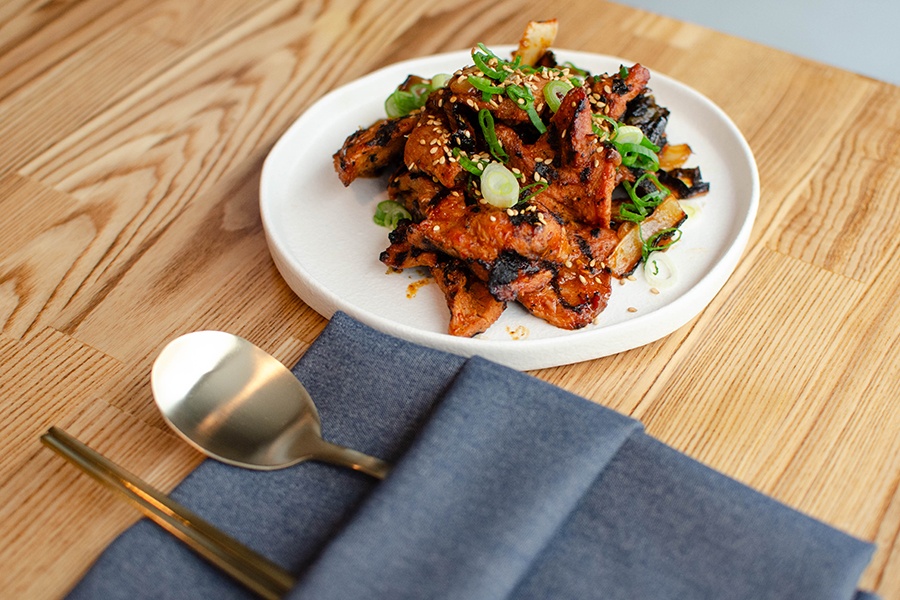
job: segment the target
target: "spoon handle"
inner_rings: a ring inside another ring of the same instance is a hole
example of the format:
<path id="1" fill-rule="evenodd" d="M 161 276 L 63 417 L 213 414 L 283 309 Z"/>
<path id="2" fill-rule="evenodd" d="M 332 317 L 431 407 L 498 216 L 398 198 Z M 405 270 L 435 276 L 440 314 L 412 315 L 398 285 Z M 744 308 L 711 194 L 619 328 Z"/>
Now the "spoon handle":
<path id="1" fill-rule="evenodd" d="M 358 451 L 322 440 L 321 444 L 317 444 L 313 459 L 339 466 L 347 467 L 362 472 L 378 479 L 384 479 L 392 468 L 387 462 L 372 456 L 367 455 Z"/>

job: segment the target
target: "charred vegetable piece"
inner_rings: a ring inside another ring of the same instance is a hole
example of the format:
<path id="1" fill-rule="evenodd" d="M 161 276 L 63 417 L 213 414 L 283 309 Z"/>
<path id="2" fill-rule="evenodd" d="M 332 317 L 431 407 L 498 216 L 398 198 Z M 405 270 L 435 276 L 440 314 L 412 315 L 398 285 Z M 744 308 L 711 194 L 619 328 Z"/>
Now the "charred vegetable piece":
<path id="1" fill-rule="evenodd" d="M 627 233 L 621 238 L 618 244 L 606 262 L 607 267 L 611 274 L 619 278 L 626 277 L 634 272 L 644 255 L 646 243 L 662 232 L 675 229 L 687 218 L 685 213 L 675 198 L 670 196 L 656 207 L 653 213 L 637 226 L 629 228 Z M 657 238 L 658 243 L 663 242 Z"/>

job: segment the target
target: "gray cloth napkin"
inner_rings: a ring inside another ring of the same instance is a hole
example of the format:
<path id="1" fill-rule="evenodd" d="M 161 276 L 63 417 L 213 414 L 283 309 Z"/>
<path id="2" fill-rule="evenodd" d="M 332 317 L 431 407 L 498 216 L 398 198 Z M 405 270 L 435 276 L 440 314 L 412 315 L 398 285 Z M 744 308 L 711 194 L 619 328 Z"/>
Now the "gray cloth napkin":
<path id="1" fill-rule="evenodd" d="M 871 557 L 873 547 L 799 513 L 704 466 L 645 434 L 640 423 L 534 378 L 479 358 L 465 359 L 385 336 L 338 312 L 294 370 L 318 404 L 326 439 L 381 457 L 396 465 L 383 483 L 349 470 L 310 462 L 280 471 L 255 473 L 207 460 L 172 493 L 174 497 L 241 541 L 298 575 L 291 599 L 587 599 L 737 599 L 846 600 L 875 597 L 856 590 L 857 581 Z M 69 598 L 248 598 L 252 596 L 148 521 L 141 521 L 115 540 L 71 593 Z"/>

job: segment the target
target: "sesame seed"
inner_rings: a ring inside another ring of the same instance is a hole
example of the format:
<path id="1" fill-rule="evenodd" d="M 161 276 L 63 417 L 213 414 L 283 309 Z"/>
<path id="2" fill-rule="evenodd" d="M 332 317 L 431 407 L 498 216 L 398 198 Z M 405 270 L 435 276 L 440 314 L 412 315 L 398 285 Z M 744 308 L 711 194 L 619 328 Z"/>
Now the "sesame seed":
<path id="1" fill-rule="evenodd" d="M 572 268 L 573 264 L 571 260 L 567 259 L 564 264 L 568 268 Z"/>
<path id="2" fill-rule="evenodd" d="M 591 261 L 590 259 L 589 266 L 592 267 L 592 268 L 596 266 L 596 259 L 592 259 Z"/>
<path id="3" fill-rule="evenodd" d="M 634 313 L 638 311 L 638 309 L 634 307 L 630 307 L 626 310 L 631 313 Z"/>
<path id="4" fill-rule="evenodd" d="M 657 295 L 661 292 L 657 289 L 658 288 L 653 287 L 649 290 L 652 294 Z"/>
<path id="5" fill-rule="evenodd" d="M 636 281 L 636 277 L 632 275 L 630 275 L 626 278 L 630 281 Z"/>
<path id="6" fill-rule="evenodd" d="M 587 283 L 587 279 L 584 276 L 584 275 L 579 274 L 579 281 L 584 285 L 588 284 Z"/>
<path id="7" fill-rule="evenodd" d="M 496 222 L 496 216 L 492 215 L 490 217 L 490 221 L 492 222 Z"/>
<path id="8" fill-rule="evenodd" d="M 440 231 L 440 227 L 439 225 L 435 225 L 433 228 L 433 231 L 436 232 Z"/>

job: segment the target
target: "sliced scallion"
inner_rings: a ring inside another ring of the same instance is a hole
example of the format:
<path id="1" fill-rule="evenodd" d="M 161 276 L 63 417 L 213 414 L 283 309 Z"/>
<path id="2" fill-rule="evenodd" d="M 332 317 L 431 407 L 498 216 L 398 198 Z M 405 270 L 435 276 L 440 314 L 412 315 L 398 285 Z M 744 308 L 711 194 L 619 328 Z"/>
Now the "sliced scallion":
<path id="1" fill-rule="evenodd" d="M 478 114 L 479 124 L 490 151 L 494 157 L 503 162 L 508 161 L 508 156 L 500 144 L 495 131 L 494 126 L 493 116 L 488 109 L 481 109 Z"/>
<path id="2" fill-rule="evenodd" d="M 462 167 L 470 173 L 476 176 L 480 176 L 484 170 L 485 162 L 472 160 L 463 154 L 460 148 L 453 148 L 452 153 Z"/>
<path id="3" fill-rule="evenodd" d="M 543 123 L 534 106 L 534 98 L 530 88 L 524 85 L 511 85 L 506 87 L 506 92 L 508 97 L 515 102 L 518 107 L 526 111 L 530 120 L 536 129 L 541 133 L 546 132 L 546 127 Z"/>
<path id="4" fill-rule="evenodd" d="M 440 73 L 433 76 L 431 82 L 431 86 L 432 90 L 436 90 L 445 87 L 452 76 L 449 74 L 444 73 Z"/>
<path id="5" fill-rule="evenodd" d="M 411 219 L 411 215 L 407 209 L 395 201 L 390 200 L 386 200 L 378 203 L 373 219 L 376 224 L 386 227 L 392 230 L 396 228 L 400 220 L 405 219 Z"/>
<path id="6" fill-rule="evenodd" d="M 639 143 L 614 143 L 616 148 L 622 156 L 622 164 L 626 166 L 653 172 L 659 170 L 659 160 L 657 154 Z"/>
<path id="7" fill-rule="evenodd" d="M 676 282 L 678 273 L 674 263 L 665 252 L 659 251 L 653 251 L 646 258 L 643 269 L 645 278 L 648 284 L 659 289 L 664 289 L 670 287 Z"/>
<path id="8" fill-rule="evenodd" d="M 619 125 L 616 130 L 616 134 L 612 141 L 618 144 L 640 144 L 644 138 L 644 134 L 640 128 L 632 125 Z"/>
<path id="9" fill-rule="evenodd" d="M 385 102 L 385 112 L 389 118 L 396 118 L 408 115 L 413 111 L 421 107 L 423 103 L 420 103 L 419 98 L 410 91 L 397 90 L 389 95 Z"/>
<path id="10" fill-rule="evenodd" d="M 544 97 L 552 112 L 557 112 L 564 97 L 574 86 L 566 80 L 551 80 L 543 88 Z"/>
<path id="11" fill-rule="evenodd" d="M 541 181 L 539 182 L 534 182 L 521 188 L 519 202 L 522 203 L 527 202 L 536 196 L 548 189 L 549 185 L 546 181 Z"/>
<path id="12" fill-rule="evenodd" d="M 519 182 L 513 173 L 501 163 L 493 162 L 485 167 L 481 175 L 480 186 L 483 197 L 490 204 L 499 208 L 510 208 L 519 202 Z"/>
<path id="13" fill-rule="evenodd" d="M 502 94 L 506 91 L 504 87 L 493 85 L 491 80 L 481 77 L 470 75 L 467 79 L 472 86 L 482 92 L 482 97 L 484 101 L 489 101 L 492 94 Z"/>
<path id="14" fill-rule="evenodd" d="M 664 250 L 673 244 L 680 240 L 682 233 L 680 229 L 673 227 L 662 230 L 651 236 L 648 240 L 644 240 L 642 235 L 640 236 L 642 243 L 642 259 L 646 262 L 649 256 L 655 252 Z M 661 240 L 665 240 L 665 243 L 657 244 Z"/>
<path id="15" fill-rule="evenodd" d="M 622 186 L 628 194 L 631 202 L 621 204 L 619 208 L 619 219 L 636 223 L 641 223 L 653 210 L 657 206 L 670 194 L 669 190 L 659 182 L 658 178 L 653 173 L 647 172 L 640 177 L 632 184 L 627 181 L 623 181 Z M 657 188 L 642 196 L 638 195 L 638 188 L 645 181 L 650 181 Z"/>

